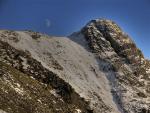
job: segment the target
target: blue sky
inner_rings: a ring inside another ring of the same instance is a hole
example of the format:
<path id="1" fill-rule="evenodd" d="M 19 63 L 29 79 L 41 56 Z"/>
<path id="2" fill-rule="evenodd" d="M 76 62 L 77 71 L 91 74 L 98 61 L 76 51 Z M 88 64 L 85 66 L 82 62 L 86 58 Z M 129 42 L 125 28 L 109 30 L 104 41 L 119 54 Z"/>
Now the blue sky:
<path id="1" fill-rule="evenodd" d="M 23 30 L 31 30 L 38 31 L 40 32 L 58 36 L 65 36 L 70 34 L 73 32 L 77 31 L 85 25 L 89 20 L 97 18 L 105 18 L 113 20 L 127 33 L 129 34 L 136 43 L 138 47 L 142 50 L 145 56 L 150 59 L 150 4 L 150 0 L 0 0 L 0 29 Z"/>

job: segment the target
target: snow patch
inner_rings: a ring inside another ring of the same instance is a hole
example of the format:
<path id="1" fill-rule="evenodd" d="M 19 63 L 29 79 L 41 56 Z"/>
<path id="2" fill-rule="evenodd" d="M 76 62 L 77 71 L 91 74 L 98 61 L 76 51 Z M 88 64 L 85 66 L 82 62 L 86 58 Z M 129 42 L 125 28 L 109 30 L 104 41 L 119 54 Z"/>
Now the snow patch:
<path id="1" fill-rule="evenodd" d="M 83 112 L 79 109 L 75 109 L 75 113 L 81 113 Z"/>
<path id="2" fill-rule="evenodd" d="M 148 73 L 150 73 L 150 69 L 146 69 L 146 73 L 150 74 Z"/>
<path id="3" fill-rule="evenodd" d="M 4 111 L 0 109 L 0 113 L 8 113 Z"/>
<path id="4" fill-rule="evenodd" d="M 56 97 L 60 97 L 59 96 L 56 91 L 55 89 L 51 90 L 50 93 Z"/>

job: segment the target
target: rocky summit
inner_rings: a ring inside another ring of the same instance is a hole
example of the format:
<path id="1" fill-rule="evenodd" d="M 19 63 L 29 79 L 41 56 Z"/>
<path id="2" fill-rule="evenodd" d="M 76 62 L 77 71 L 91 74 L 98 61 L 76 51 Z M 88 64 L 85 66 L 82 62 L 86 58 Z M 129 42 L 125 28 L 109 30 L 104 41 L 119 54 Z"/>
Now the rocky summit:
<path id="1" fill-rule="evenodd" d="M 150 61 L 144 58 L 144 56 L 130 37 L 125 33 L 122 30 L 116 23 L 110 20 L 102 19 L 96 19 L 91 21 L 80 30 L 67 37 L 58 37 L 45 35 L 38 32 L 26 31 L 20 31 L 0 30 L 0 113 L 150 113 Z"/>

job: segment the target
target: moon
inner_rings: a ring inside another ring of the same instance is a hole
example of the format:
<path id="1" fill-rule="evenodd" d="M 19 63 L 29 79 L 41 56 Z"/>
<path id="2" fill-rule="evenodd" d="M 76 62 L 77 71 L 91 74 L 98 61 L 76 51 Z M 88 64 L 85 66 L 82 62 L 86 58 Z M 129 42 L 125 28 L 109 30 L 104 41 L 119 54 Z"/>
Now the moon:
<path id="1" fill-rule="evenodd" d="M 49 27 L 51 26 L 51 21 L 48 19 L 46 19 L 45 22 L 46 22 L 46 26 Z"/>

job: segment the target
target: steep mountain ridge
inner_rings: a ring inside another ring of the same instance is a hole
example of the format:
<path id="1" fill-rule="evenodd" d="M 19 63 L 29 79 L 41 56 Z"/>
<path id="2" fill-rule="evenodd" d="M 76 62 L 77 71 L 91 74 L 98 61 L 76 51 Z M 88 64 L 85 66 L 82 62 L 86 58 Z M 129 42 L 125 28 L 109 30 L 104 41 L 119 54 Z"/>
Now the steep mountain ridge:
<path id="1" fill-rule="evenodd" d="M 1 63 L 0 68 L 1 75 L 0 82 L 1 86 L 0 101 L 0 109 L 9 113 L 61 113 L 149 113 L 150 91 L 149 87 L 150 85 L 149 79 L 150 73 L 150 62 L 146 60 L 140 50 L 136 46 L 129 36 L 125 34 L 117 24 L 112 21 L 103 19 L 97 19 L 91 21 L 78 32 L 74 33 L 68 37 L 56 37 L 44 35 L 40 33 L 29 31 L 16 31 L 0 30 L 0 59 Z"/>
<path id="2" fill-rule="evenodd" d="M 99 60 L 105 60 L 106 65 L 100 65 L 101 69 L 102 68 L 106 67 L 111 66 L 108 71 L 108 68 L 106 68 L 106 72 L 110 74 L 108 74 L 108 79 L 109 79 L 112 85 L 112 93 L 113 91 L 115 97 L 120 101 L 118 105 L 122 108 L 123 112 L 150 112 L 148 109 L 149 109 L 149 90 L 148 92 L 149 86 L 149 73 L 147 73 L 147 70 L 149 70 L 149 61 L 145 60 L 143 55 L 139 49 L 136 46 L 129 36 L 122 31 L 120 27 L 112 21 L 108 20 L 101 20 L 97 19 L 99 20 L 93 20 L 85 26 L 82 30 L 82 31 L 85 36 L 85 37 L 89 43 L 88 43 L 93 52 L 96 53 L 96 56 L 99 57 Z M 115 80 L 112 80 L 112 75 L 113 75 Z"/>

